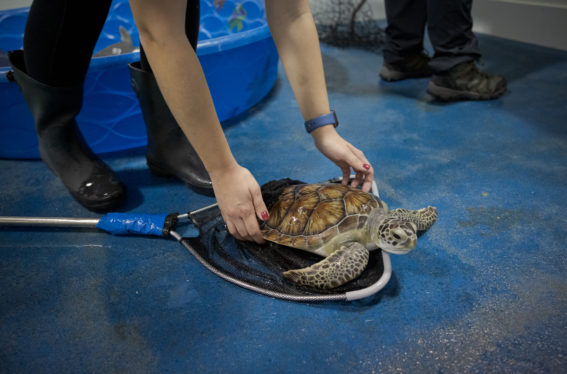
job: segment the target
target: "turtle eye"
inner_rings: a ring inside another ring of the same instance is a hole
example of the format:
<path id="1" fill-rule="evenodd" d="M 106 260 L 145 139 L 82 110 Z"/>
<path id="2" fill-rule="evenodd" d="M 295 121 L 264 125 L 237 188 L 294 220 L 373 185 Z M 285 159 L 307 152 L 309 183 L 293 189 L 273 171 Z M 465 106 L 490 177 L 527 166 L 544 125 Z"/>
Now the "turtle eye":
<path id="1" fill-rule="evenodd" d="M 402 228 L 399 227 L 392 231 L 392 236 L 398 240 L 399 241 L 407 238 L 407 234 L 406 233 Z"/>

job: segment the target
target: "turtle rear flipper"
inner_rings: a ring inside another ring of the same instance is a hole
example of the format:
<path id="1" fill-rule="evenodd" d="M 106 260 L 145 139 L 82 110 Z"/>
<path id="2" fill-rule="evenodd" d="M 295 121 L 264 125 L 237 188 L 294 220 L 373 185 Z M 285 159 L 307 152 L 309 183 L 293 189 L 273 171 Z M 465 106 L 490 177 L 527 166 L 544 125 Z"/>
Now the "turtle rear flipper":
<path id="1" fill-rule="evenodd" d="M 408 221 L 414 223 L 417 227 L 417 231 L 425 231 L 429 229 L 436 221 L 438 217 L 438 213 L 435 207 L 427 206 L 429 207 L 418 210 L 410 210 L 398 208 L 393 210 L 389 212 L 389 215 L 397 218 L 404 221 Z"/>
<path id="2" fill-rule="evenodd" d="M 312 266 L 301 269 L 287 271 L 283 273 L 284 277 L 299 284 L 322 289 L 328 289 L 340 286 L 354 279 L 360 275 L 367 266 L 369 258 L 369 251 L 361 244 L 357 242 L 352 242 L 341 246 L 340 248 L 329 256 Z"/>

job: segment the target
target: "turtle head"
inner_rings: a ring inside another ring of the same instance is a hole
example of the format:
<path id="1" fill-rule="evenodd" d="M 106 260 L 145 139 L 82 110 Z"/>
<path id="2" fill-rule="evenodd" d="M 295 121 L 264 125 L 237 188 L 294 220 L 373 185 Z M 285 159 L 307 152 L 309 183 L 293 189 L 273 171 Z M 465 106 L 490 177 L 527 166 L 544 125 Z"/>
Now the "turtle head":
<path id="1" fill-rule="evenodd" d="M 405 254 L 414 249 L 417 243 L 417 228 L 414 223 L 391 217 L 384 219 L 378 226 L 376 238 L 378 247 L 387 252 L 395 254 Z"/>

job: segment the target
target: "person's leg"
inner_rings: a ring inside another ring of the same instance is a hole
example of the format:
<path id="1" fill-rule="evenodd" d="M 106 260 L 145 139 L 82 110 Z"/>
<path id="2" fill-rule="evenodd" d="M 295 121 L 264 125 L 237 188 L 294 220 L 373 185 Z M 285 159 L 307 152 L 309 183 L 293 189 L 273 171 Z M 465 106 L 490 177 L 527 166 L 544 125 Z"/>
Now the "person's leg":
<path id="1" fill-rule="evenodd" d="M 385 0 L 385 6 L 387 21 L 387 26 L 385 32 L 385 41 L 383 50 L 384 64 L 380 72 L 381 78 L 388 81 L 394 81 L 407 78 L 414 78 L 428 76 L 432 73 L 428 67 L 429 57 L 423 53 L 423 42 L 426 19 L 426 0 Z"/>
<path id="2" fill-rule="evenodd" d="M 94 48 L 107 16 L 112 0 L 75 1 L 67 0 L 34 0 L 30 7 L 25 29 L 23 42 L 24 58 L 28 74 L 37 81 L 56 87 L 72 86 L 83 82 L 87 72 Z"/>
<path id="3" fill-rule="evenodd" d="M 124 186 L 104 163 L 94 155 L 85 142 L 78 128 L 75 118 L 81 109 L 83 96 L 83 83 L 97 38 L 104 24 L 111 0 L 98 0 L 87 2 L 79 2 L 71 0 L 35 0 L 31 5 L 24 35 L 24 50 L 12 51 L 9 56 L 13 71 L 12 77 L 20 88 L 34 119 L 41 159 L 62 182 L 76 200 L 89 209 L 103 211 L 114 209 L 123 201 L 126 191 Z"/>
<path id="4" fill-rule="evenodd" d="M 148 142 L 146 155 L 147 163 L 153 174 L 164 176 L 170 176 L 180 179 L 198 192 L 209 195 L 213 195 L 212 184 L 210 178 L 202 162 L 196 152 L 187 139 L 171 113 L 161 93 L 154 76 L 150 65 L 141 46 L 140 51 L 140 62 L 129 65 L 133 86 L 139 101 L 147 132 Z M 185 25 L 187 38 L 196 51 L 197 46 L 200 20 L 200 0 L 189 0 L 187 4 Z"/>
<path id="5" fill-rule="evenodd" d="M 481 54 L 477 39 L 472 30 L 473 23 L 472 16 L 472 0 L 428 0 L 427 7 L 429 36 L 435 52 L 430 65 L 434 74 L 428 88 L 428 92 L 435 97 L 442 100 L 484 100 L 497 98 L 506 91 L 506 81 L 502 76 L 485 74 L 477 69 L 475 62 L 480 58 Z"/>
<path id="6" fill-rule="evenodd" d="M 472 30 L 473 22 L 471 13 L 472 9 L 472 0 L 427 0 L 427 26 L 430 40 L 435 52 L 435 53 L 430 65 L 435 73 L 439 73 L 447 71 L 458 64 L 467 61 L 474 61 L 480 58 L 481 54 L 477 39 Z"/>
<path id="7" fill-rule="evenodd" d="M 391 64 L 395 64 L 401 61 L 409 55 L 421 53 L 423 49 L 423 40 L 427 15 L 426 10 L 426 4 L 425 0 L 385 0 L 385 7 L 387 20 L 386 35 L 383 53 L 385 62 Z"/>

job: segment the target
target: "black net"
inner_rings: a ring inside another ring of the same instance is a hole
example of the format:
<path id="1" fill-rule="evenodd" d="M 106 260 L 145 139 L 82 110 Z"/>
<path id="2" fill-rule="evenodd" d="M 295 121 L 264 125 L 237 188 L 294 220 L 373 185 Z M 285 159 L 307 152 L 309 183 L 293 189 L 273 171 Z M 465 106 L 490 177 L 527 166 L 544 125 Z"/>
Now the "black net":
<path id="1" fill-rule="evenodd" d="M 312 9 L 320 40 L 331 45 L 342 47 L 354 47 L 363 48 L 377 53 L 381 52 L 384 41 L 384 31 L 373 15 L 371 6 L 367 0 L 327 0 L 319 2 L 313 2 Z"/>
<path id="2" fill-rule="evenodd" d="M 331 290 L 321 290 L 299 285 L 284 278 L 281 274 L 286 270 L 306 267 L 321 260 L 321 257 L 311 253 L 271 243 L 262 246 L 252 242 L 240 242 L 230 235 L 217 207 L 192 215 L 193 223 L 199 228 L 200 234 L 198 238 L 184 238 L 182 242 L 205 266 L 218 275 L 232 282 L 253 290 L 270 296 L 299 301 L 321 300 L 340 300 L 345 299 L 345 293 L 366 288 L 378 282 L 384 272 L 384 265 L 381 251 L 371 251 L 368 267 L 358 278 L 344 285 Z M 262 188 L 264 199 L 269 208 L 275 201 L 281 190 L 290 185 L 302 182 L 286 179 L 267 183 Z"/>

